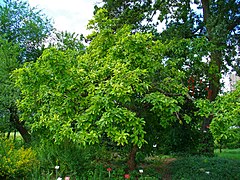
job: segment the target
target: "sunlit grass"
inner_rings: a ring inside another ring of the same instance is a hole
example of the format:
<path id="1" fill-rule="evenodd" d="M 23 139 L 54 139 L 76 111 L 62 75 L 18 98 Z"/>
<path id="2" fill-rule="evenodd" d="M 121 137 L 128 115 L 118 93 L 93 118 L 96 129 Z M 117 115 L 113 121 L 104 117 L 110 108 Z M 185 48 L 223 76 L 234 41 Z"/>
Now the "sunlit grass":
<path id="1" fill-rule="evenodd" d="M 221 153 L 220 152 L 219 150 L 215 150 L 215 155 L 218 157 L 233 159 L 237 159 L 240 160 L 240 148 L 236 149 L 223 149 Z"/>

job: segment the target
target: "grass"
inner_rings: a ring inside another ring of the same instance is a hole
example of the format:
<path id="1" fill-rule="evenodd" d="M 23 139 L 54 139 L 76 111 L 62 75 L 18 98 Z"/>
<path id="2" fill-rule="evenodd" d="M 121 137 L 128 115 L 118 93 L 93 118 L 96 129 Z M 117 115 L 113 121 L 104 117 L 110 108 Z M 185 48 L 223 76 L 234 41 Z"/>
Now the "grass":
<path id="1" fill-rule="evenodd" d="M 221 153 L 220 152 L 219 150 L 215 150 L 215 155 L 218 157 L 230 159 L 235 159 L 240 160 L 240 148 L 236 149 L 223 149 Z"/>
<path id="2" fill-rule="evenodd" d="M 194 157 L 190 157 L 180 158 L 170 164 L 171 178 L 171 179 L 176 180 L 182 179 L 191 180 L 204 180 L 208 179 L 217 180 L 235 180 L 240 179 L 240 160 L 235 160 L 226 158 L 216 157 L 206 157 L 192 156 Z"/>

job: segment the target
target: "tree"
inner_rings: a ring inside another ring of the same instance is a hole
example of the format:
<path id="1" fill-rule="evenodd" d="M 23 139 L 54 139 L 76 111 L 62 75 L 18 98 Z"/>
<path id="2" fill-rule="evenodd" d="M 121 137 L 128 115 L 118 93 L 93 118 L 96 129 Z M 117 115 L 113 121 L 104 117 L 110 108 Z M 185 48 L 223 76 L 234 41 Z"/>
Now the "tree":
<path id="1" fill-rule="evenodd" d="M 65 32 L 61 31 L 63 32 L 55 32 L 54 35 L 51 40 L 50 47 L 55 47 L 60 50 L 65 51 L 69 49 L 70 49 L 77 52 L 82 53 L 80 54 L 84 53 L 85 49 L 85 45 L 84 47 L 83 42 L 84 38 L 83 35 L 80 35 L 75 33 L 71 33 L 66 31 Z"/>
<path id="2" fill-rule="evenodd" d="M 172 45 L 178 43 L 177 41 L 169 42 L 168 46 L 159 41 L 154 41 L 152 34 L 142 33 L 131 33 L 131 27 L 125 26 L 117 31 L 111 30 L 115 22 L 106 16 L 107 11 L 103 9 L 99 11 L 89 26 L 95 27 L 94 38 L 86 50 L 85 54 L 78 56 L 77 61 L 75 55 L 71 50 L 63 51 L 52 48 L 44 51 L 43 55 L 35 62 L 26 63 L 23 68 L 14 71 L 14 75 L 16 84 L 21 91 L 21 99 L 17 104 L 22 113 L 20 118 L 27 121 L 32 130 L 46 134 L 59 143 L 66 139 L 84 145 L 97 143 L 101 142 L 102 137 L 106 137 L 113 142 L 120 146 L 128 145 L 132 147 L 129 156 L 128 165 L 132 171 L 136 165 L 135 160 L 136 152 L 146 141 L 147 137 L 155 127 L 151 122 L 154 121 L 164 127 L 172 123 L 186 120 L 188 123 L 190 120 L 186 113 L 179 114 L 181 107 L 189 97 L 188 88 L 181 82 L 185 75 L 183 71 L 177 69 L 177 62 L 182 59 L 172 57 L 168 58 L 165 57 Z M 183 42 L 191 47 L 191 41 L 187 40 Z M 194 51 L 200 51 L 195 48 Z M 180 51 L 176 50 L 176 54 Z"/>
<path id="3" fill-rule="evenodd" d="M 19 67 L 20 64 L 18 63 L 17 59 L 21 50 L 18 45 L 10 43 L 9 43 L 5 40 L 0 38 L 0 55 L 1 59 L 0 64 L 0 75 L 1 79 L 0 84 L 0 104 L 1 122 L 3 129 L 1 128 L 0 130 L 3 132 L 10 131 L 12 130 L 8 128 L 14 127 L 19 131 L 23 138 L 28 143 L 30 139 L 30 135 L 27 131 L 23 126 L 23 122 L 20 122 L 18 116 L 17 117 L 18 112 L 17 111 L 15 102 L 19 97 L 19 93 L 18 89 L 14 86 L 14 82 L 10 79 L 11 73 L 12 71 Z"/>
<path id="4" fill-rule="evenodd" d="M 0 114 L 1 123 L 6 126 L 10 125 L 12 129 L 17 129 L 23 137 L 23 138 L 27 143 L 30 139 L 29 134 L 26 127 L 24 127 L 24 121 L 20 122 L 18 116 L 18 110 L 16 106 L 16 100 L 19 94 L 19 90 L 13 86 L 13 82 L 10 78 L 12 70 L 21 66 L 21 64 L 27 61 L 33 61 L 37 59 L 42 53 L 44 44 L 53 29 L 49 19 L 45 17 L 45 15 L 35 8 L 30 8 L 27 2 L 20 1 L 8 0 L 4 0 L 0 5 L 0 24 L 1 54 L 0 52 L 1 65 L 0 69 L 1 69 L 0 77 L 1 81 L 0 86 L 1 90 L 0 99 Z"/>
<path id="5" fill-rule="evenodd" d="M 101 7 L 107 10 L 107 16 L 111 19 L 119 19 L 118 23 L 113 27 L 112 28 L 116 30 L 117 29 L 122 27 L 127 24 L 132 26 L 132 28 L 138 31 L 143 31 L 145 32 L 150 30 L 154 30 L 154 24 L 152 21 L 152 19 L 155 14 L 152 7 L 152 0 L 143 0 L 145 1 L 139 0 L 124 0 L 120 1 L 114 0 L 103 0 L 104 5 Z M 99 8 L 96 4 L 94 13 L 95 13 L 101 8 Z M 145 21 L 145 23 L 141 22 Z"/>
<path id="6" fill-rule="evenodd" d="M 106 0 L 103 6 L 109 10 L 109 17 L 113 17 L 114 15 L 121 19 L 121 22 L 125 22 L 134 24 L 134 30 L 140 30 L 144 20 L 148 22 L 153 22 L 154 15 L 158 16 L 159 21 L 165 24 L 165 31 L 156 33 L 156 29 L 154 32 L 156 39 L 161 39 L 167 41 L 172 38 L 183 39 L 195 39 L 205 37 L 208 41 L 209 47 L 208 49 L 209 55 L 204 58 L 207 59 L 206 65 L 201 67 L 197 66 L 193 67 L 191 64 L 195 62 L 191 59 L 187 59 L 186 62 L 181 64 L 180 69 L 185 68 L 188 72 L 192 73 L 184 80 L 186 85 L 191 77 L 191 84 L 201 86 L 200 81 L 204 82 L 208 92 L 201 95 L 202 97 L 193 96 L 193 98 L 203 98 L 203 95 L 211 101 L 215 100 L 220 91 L 221 87 L 220 79 L 222 78 L 222 75 L 232 69 L 239 73 L 239 57 L 236 56 L 239 42 L 239 29 L 240 15 L 239 17 L 240 8 L 239 1 L 235 0 L 226 1 L 224 0 L 216 0 L 212 1 L 208 0 L 196 1 L 169 0 L 165 1 L 160 0 L 156 1 L 141 1 L 143 0 L 122 1 Z M 208 127 L 211 122 L 211 117 L 204 119 L 202 123 L 202 132 L 208 131 Z M 207 133 L 204 133 L 203 141 L 205 144 L 209 144 L 211 140 L 211 134 Z M 208 149 L 209 145 L 207 145 L 205 151 L 208 152 L 213 153 L 213 149 Z M 138 14 L 138 18 L 130 18 L 136 13 Z M 185 58 L 185 54 L 183 53 L 181 58 Z M 191 88 L 190 92 L 195 88 Z M 130 20 L 136 20 L 133 22 Z M 120 23 L 121 26 L 124 23 Z M 190 67 L 193 70 L 189 70 Z"/>
<path id="7" fill-rule="evenodd" d="M 53 27 L 50 19 L 49 19 L 39 10 L 35 7 L 31 8 L 29 4 L 24 1 L 8 0 L 4 0 L 2 5 L 0 3 L 0 36 L 1 36 L 11 42 L 19 44 L 23 50 L 20 55 L 19 60 L 21 62 L 36 60 L 41 54 L 43 50 L 44 44 L 52 32 L 53 31 Z"/>

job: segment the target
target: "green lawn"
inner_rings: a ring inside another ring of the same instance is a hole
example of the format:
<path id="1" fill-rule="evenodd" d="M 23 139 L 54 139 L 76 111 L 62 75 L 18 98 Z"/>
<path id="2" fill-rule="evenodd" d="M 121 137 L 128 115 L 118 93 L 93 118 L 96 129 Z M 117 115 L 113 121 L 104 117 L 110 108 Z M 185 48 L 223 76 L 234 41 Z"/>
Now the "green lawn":
<path id="1" fill-rule="evenodd" d="M 220 152 L 219 150 L 215 150 L 215 155 L 218 157 L 220 157 L 232 159 L 236 159 L 240 160 L 240 148 L 236 149 L 223 149 L 221 153 Z"/>

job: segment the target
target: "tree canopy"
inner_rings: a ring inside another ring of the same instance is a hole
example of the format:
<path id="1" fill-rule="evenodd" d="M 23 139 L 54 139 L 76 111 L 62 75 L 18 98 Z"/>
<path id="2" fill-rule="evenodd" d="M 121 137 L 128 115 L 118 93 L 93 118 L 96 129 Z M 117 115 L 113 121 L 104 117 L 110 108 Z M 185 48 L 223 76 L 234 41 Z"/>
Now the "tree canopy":
<path id="1" fill-rule="evenodd" d="M 163 44 L 159 41 L 153 41 L 151 34 L 144 34 L 140 33 L 132 34 L 130 27 L 126 26 L 114 33 L 111 28 L 111 20 L 106 20 L 107 25 L 100 30 L 98 35 L 93 40 L 84 55 L 79 56 L 76 60 L 70 51 L 63 51 L 52 49 L 46 50 L 40 58 L 34 63 L 28 63 L 22 68 L 15 70 L 16 82 L 22 93 L 22 98 L 19 102 L 19 106 L 22 113 L 22 118 L 28 121 L 33 130 L 45 127 L 54 138 L 57 141 L 67 137 L 80 143 L 92 143 L 99 142 L 100 137 L 105 134 L 115 142 L 122 145 L 129 143 L 135 144 L 140 147 L 145 142 L 144 135 L 146 132 L 145 125 L 148 120 L 152 118 L 150 114 L 156 114 L 159 123 L 164 126 L 173 121 L 179 120 L 176 115 L 181 109 L 180 105 L 183 104 L 188 90 L 181 81 L 185 74 L 183 71 L 177 70 L 176 59 L 172 58 L 166 59 L 163 55 L 168 51 L 168 47 Z M 104 12 L 100 11 L 95 17 L 103 16 Z"/>

